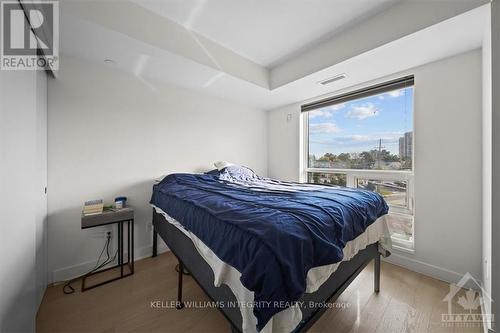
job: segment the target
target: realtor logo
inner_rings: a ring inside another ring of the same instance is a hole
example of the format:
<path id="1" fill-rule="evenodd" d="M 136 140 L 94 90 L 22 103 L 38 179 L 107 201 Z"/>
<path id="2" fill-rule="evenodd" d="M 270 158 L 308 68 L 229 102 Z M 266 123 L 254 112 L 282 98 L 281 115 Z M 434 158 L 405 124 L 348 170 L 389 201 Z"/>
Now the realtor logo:
<path id="1" fill-rule="evenodd" d="M 1 25 L 1 39 L 0 68 L 3 70 L 43 70 L 47 69 L 58 70 L 59 37 L 59 5 L 57 1 L 21 1 L 1 0 Z"/>
<path id="2" fill-rule="evenodd" d="M 474 327 L 482 327 L 484 323 L 490 327 L 494 320 L 493 314 L 489 313 L 482 313 L 481 310 L 486 310 L 485 302 L 493 302 L 487 291 L 483 289 L 481 283 L 474 278 L 470 273 L 466 273 L 456 285 L 450 283 L 450 290 L 443 300 L 443 302 L 447 302 L 448 308 L 448 312 L 442 314 L 442 320 L 443 326 Z M 478 291 L 471 289 L 463 289 L 467 285 L 473 285 Z"/>

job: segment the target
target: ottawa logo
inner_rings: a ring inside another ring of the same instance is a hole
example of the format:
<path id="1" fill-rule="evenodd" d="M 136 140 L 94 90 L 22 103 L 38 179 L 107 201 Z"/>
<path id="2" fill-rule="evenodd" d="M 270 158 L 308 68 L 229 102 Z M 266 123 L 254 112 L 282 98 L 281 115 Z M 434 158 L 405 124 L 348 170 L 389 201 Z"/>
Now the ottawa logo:
<path id="1" fill-rule="evenodd" d="M 487 306 L 493 301 L 487 291 L 483 288 L 482 284 L 475 279 L 470 273 L 466 273 L 457 284 L 450 284 L 450 291 L 442 301 L 448 303 L 448 312 L 442 314 L 442 325 L 446 327 L 483 327 L 483 324 L 490 328 L 493 321 L 493 314 L 485 312 L 491 307 Z"/>

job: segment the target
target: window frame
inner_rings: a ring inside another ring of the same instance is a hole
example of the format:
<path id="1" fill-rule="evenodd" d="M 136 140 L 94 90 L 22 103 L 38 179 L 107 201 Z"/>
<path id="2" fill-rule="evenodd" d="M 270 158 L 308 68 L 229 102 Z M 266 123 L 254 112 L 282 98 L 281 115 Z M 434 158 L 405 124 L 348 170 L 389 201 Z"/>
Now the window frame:
<path id="1" fill-rule="evenodd" d="M 407 241 L 391 237 L 393 248 L 404 252 L 415 253 L 415 200 L 414 196 L 415 164 L 415 98 L 413 98 L 412 111 L 412 122 L 413 126 L 412 131 L 412 170 L 390 170 L 356 169 L 326 168 L 313 168 L 309 167 L 309 121 L 308 112 L 332 105 L 338 104 L 346 101 L 345 96 L 353 95 L 348 101 L 353 100 L 382 93 L 380 89 L 385 83 L 375 85 L 373 94 L 368 94 L 370 87 L 361 89 L 365 95 L 358 98 L 356 92 L 342 94 L 340 99 L 336 103 L 328 104 L 322 103 L 321 101 L 304 105 L 302 106 L 301 119 L 302 129 L 301 142 L 302 140 L 301 148 L 302 154 L 300 163 L 301 167 L 299 178 L 301 182 L 308 182 L 308 173 L 346 174 L 346 187 L 357 188 L 357 182 L 359 178 L 381 180 L 406 181 L 407 187 L 407 191 L 408 209 L 390 205 L 390 214 L 402 215 L 409 216 L 413 219 L 412 224 L 412 241 Z M 322 105 L 317 108 L 311 109 L 307 106 L 314 104 Z M 413 93 L 414 97 L 416 92 L 414 81 L 412 81 Z M 394 80 L 387 83 L 390 84 L 399 80 Z M 410 77 L 410 75 L 401 79 L 402 80 Z M 335 97 L 326 100 L 330 100 L 334 101 Z M 306 111 L 303 107 L 307 107 Z M 387 91 L 398 89 L 396 88 Z"/>

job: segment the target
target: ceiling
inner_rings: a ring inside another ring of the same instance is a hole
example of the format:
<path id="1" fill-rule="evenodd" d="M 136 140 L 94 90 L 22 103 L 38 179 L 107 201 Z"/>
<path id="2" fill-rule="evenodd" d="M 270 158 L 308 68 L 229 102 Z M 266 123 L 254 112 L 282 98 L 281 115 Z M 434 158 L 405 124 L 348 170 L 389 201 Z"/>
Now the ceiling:
<path id="1" fill-rule="evenodd" d="M 131 27 L 129 31 L 120 26 L 121 22 L 111 22 L 103 11 L 95 11 L 104 19 L 90 19 L 82 14 L 83 7 L 71 12 L 61 11 L 61 50 L 63 54 L 79 58 L 105 67 L 104 59 L 111 58 L 115 62 L 106 66 L 132 74 L 154 91 L 156 85 L 165 83 L 172 84 L 230 100 L 260 109 L 267 110 L 294 103 L 301 102 L 329 94 L 424 64 L 480 47 L 482 42 L 485 18 L 488 12 L 483 6 L 446 20 L 368 51 L 359 54 L 344 61 L 302 77 L 275 89 L 256 84 L 233 73 L 246 63 L 237 58 L 225 57 L 222 49 L 212 49 L 217 52 L 205 52 L 220 65 L 215 66 L 199 61 L 199 58 L 186 56 L 192 53 L 186 52 L 186 39 L 179 43 L 183 48 L 177 48 L 170 45 L 164 45 L 151 38 L 147 39 L 151 25 L 146 25 L 142 35 L 138 34 L 135 27 Z M 341 73 L 347 73 L 347 78 L 326 86 L 317 83 Z M 204 52 L 209 44 L 200 44 Z M 137 13 L 137 8 L 131 8 L 133 13 Z M 64 59 L 60 66 L 64 70 Z M 196 42 L 200 41 L 198 37 L 193 37 Z M 235 60 L 238 66 L 234 66 Z"/>
<path id="2" fill-rule="evenodd" d="M 242 56 L 262 66 L 269 68 L 273 67 L 315 44 L 332 37 L 335 33 L 353 26 L 358 22 L 386 8 L 400 0 L 273 0 L 166 0 L 131 0 L 134 2 L 208 38 Z"/>

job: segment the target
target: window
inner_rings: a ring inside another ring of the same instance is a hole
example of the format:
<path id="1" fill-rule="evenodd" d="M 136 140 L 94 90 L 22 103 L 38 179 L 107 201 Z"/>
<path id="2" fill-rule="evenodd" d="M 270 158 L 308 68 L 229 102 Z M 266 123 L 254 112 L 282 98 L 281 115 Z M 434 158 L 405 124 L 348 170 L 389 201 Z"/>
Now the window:
<path id="1" fill-rule="evenodd" d="M 392 206 L 401 208 L 408 209 L 408 204 L 407 181 L 404 180 L 400 181 L 390 181 L 377 179 L 357 178 L 357 187 L 368 190 L 374 191 L 382 195 L 388 204 Z"/>
<path id="2" fill-rule="evenodd" d="M 413 214 L 413 141 L 413 76 L 374 86 L 302 106 L 304 125 L 304 177 L 307 182 L 360 188 L 377 192 L 382 195 L 390 207 L 388 221 L 394 245 L 408 249 L 413 249 Z"/>
<path id="3" fill-rule="evenodd" d="M 308 173 L 308 182 L 310 183 L 325 184 L 331 185 L 344 186 L 344 188 L 347 184 L 346 175 L 344 174 L 332 173 L 328 173 L 310 172 L 312 173 Z"/>

